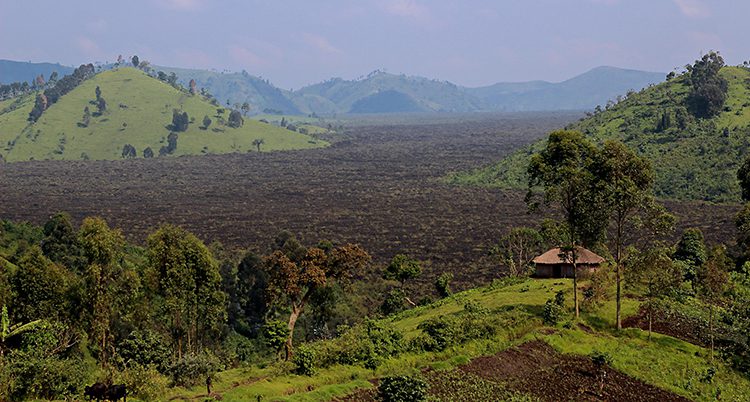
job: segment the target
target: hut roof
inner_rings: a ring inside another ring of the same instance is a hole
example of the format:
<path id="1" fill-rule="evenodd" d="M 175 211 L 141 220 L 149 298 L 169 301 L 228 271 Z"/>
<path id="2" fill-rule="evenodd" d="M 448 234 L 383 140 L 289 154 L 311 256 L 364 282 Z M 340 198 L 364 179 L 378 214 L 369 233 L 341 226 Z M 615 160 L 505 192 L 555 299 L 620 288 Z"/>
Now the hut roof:
<path id="1" fill-rule="evenodd" d="M 554 248 L 531 260 L 536 264 L 562 264 L 571 263 L 569 258 L 566 262 L 562 257 L 564 252 L 559 248 Z M 578 246 L 576 249 L 576 264 L 600 264 L 606 261 L 604 258 L 585 248 Z"/>

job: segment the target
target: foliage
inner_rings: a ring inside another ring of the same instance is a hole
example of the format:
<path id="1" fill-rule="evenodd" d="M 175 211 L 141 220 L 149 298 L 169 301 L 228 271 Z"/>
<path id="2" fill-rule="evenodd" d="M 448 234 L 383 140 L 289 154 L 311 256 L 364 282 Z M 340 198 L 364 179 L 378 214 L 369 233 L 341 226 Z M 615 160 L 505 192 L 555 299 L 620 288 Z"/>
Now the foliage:
<path id="1" fill-rule="evenodd" d="M 389 264 L 383 274 L 384 279 L 400 281 L 402 285 L 408 280 L 416 278 L 422 273 L 421 265 L 418 261 L 402 254 L 399 254 L 394 256 Z"/>
<path id="2" fill-rule="evenodd" d="M 564 313 L 564 293 L 558 291 L 554 299 L 548 299 L 545 303 L 544 307 L 542 311 L 542 316 L 543 322 L 547 325 L 553 326 L 557 325 L 557 324 Z"/>
<path id="3" fill-rule="evenodd" d="M 737 175 L 738 180 L 739 180 L 742 193 L 742 198 L 746 201 L 750 201 L 750 157 L 745 159 L 745 160 L 738 170 Z"/>
<path id="4" fill-rule="evenodd" d="M 228 126 L 233 128 L 237 128 L 241 127 L 244 123 L 244 120 L 240 112 L 236 110 L 232 110 L 229 115 L 228 121 L 227 124 Z"/>
<path id="5" fill-rule="evenodd" d="M 421 378 L 405 376 L 386 377 L 381 379 L 378 388 L 380 398 L 385 402 L 417 402 L 426 400 L 428 385 Z"/>
<path id="6" fill-rule="evenodd" d="M 693 65 L 686 66 L 689 76 L 689 81 L 691 85 L 691 90 L 688 97 L 688 103 L 696 117 L 709 118 L 721 113 L 727 98 L 728 86 L 727 80 L 718 74 L 724 66 L 724 60 L 718 53 L 713 51 L 706 54 Z"/>
<path id="7" fill-rule="evenodd" d="M 137 369 L 147 367 L 154 367 L 163 372 L 167 369 L 170 362 L 171 352 L 168 343 L 162 335 L 150 329 L 136 329 L 118 344 L 117 350 L 120 358 L 126 368 L 134 367 Z"/>
<path id="8" fill-rule="evenodd" d="M 690 268 L 685 277 L 686 280 L 695 280 L 695 271 L 706 263 L 708 258 L 708 252 L 705 243 L 703 234 L 701 230 L 696 228 L 691 228 L 684 231 L 674 253 L 674 259 L 685 262 Z"/>
<path id="9" fill-rule="evenodd" d="M 306 345 L 302 345 L 298 347 L 296 352 L 293 357 L 293 362 L 296 366 L 296 370 L 298 374 L 310 376 L 315 373 L 316 359 L 316 355 L 314 350 Z"/>
<path id="10" fill-rule="evenodd" d="M 446 297 L 451 296 L 452 292 L 450 288 L 450 283 L 453 279 L 453 274 L 449 272 L 444 272 L 438 276 L 435 281 L 435 287 L 438 293 L 442 297 Z"/>
<path id="11" fill-rule="evenodd" d="M 178 110 L 177 108 L 173 110 L 172 118 L 171 129 L 178 132 L 182 132 L 187 131 L 189 123 L 189 117 L 187 112 Z"/>
<path id="12" fill-rule="evenodd" d="M 280 352 L 283 348 L 287 339 L 290 335 L 290 332 L 286 323 L 279 320 L 273 320 L 271 321 L 267 321 L 264 327 L 263 335 L 266 345 L 277 352 Z"/>
<path id="13" fill-rule="evenodd" d="M 172 384 L 178 386 L 194 386 L 205 382 L 206 378 L 212 376 L 222 368 L 217 358 L 209 354 L 199 354 L 189 353 L 175 361 L 170 368 L 169 371 L 171 378 Z"/>
<path id="14" fill-rule="evenodd" d="M 398 288 L 394 288 L 389 291 L 380 307 L 381 313 L 387 316 L 401 312 L 407 308 L 406 300 L 406 295 L 402 289 Z"/>

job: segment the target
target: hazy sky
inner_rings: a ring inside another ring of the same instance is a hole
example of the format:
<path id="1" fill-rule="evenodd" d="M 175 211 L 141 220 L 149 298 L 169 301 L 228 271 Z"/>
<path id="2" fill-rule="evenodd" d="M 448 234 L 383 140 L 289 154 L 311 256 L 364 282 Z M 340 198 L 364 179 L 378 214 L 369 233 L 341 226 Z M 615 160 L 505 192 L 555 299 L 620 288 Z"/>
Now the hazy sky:
<path id="1" fill-rule="evenodd" d="M 0 58 L 28 61 L 49 61 L 72 65 L 93 61 L 114 61 L 119 53 L 125 56 L 136 54 L 154 64 L 238 71 L 243 69 L 285 88 L 295 88 L 332 77 L 355 78 L 376 69 L 448 80 L 462 85 L 477 86 L 496 82 L 540 79 L 560 81 L 599 65 L 607 65 L 665 72 L 694 60 L 704 51 L 719 49 L 729 64 L 737 64 L 750 58 L 750 0 L 293 0 L 98 0 L 0 0 Z"/>

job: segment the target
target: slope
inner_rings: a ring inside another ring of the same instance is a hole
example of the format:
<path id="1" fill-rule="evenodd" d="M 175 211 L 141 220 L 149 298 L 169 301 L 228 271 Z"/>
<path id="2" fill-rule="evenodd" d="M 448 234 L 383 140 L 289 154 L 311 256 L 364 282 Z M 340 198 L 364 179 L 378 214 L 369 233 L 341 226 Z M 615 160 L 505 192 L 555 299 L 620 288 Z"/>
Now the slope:
<path id="1" fill-rule="evenodd" d="M 104 160 L 121 159 L 125 143 L 134 146 L 137 156 L 142 158 L 144 149 L 149 148 L 156 154 L 162 146 L 167 146 L 173 110 L 178 109 L 188 113 L 190 123 L 186 131 L 178 133 L 177 146 L 171 155 L 217 154 L 255 150 L 254 140 L 263 140 L 261 150 L 265 151 L 321 147 L 327 145 L 308 136 L 268 124 L 247 119 L 241 127 L 233 128 L 219 122 L 226 119 L 230 111 L 213 106 L 200 96 L 192 96 L 132 68 L 123 68 L 103 72 L 84 82 L 51 106 L 36 123 L 31 124 L 26 120 L 34 102 L 34 95 L 4 102 L 0 108 L 0 145 L 0 155 L 7 161 L 53 159 L 66 160 L 87 159 Z M 95 90 L 98 86 L 101 90 L 101 95 L 107 102 L 107 110 L 99 116 L 95 113 Z M 88 126 L 82 125 L 84 110 L 87 106 L 92 113 Z M 201 129 L 204 116 L 208 116 L 214 123 L 207 129 Z"/>
<path id="2" fill-rule="evenodd" d="M 7 60 L 0 60 L 0 83 L 7 84 L 14 82 L 30 82 L 41 73 L 46 80 L 53 72 L 57 72 L 60 77 L 72 73 L 73 68 L 51 63 L 39 63 L 23 62 Z"/>
<path id="3" fill-rule="evenodd" d="M 567 311 L 572 303 L 570 280 L 552 279 L 548 280 L 500 281 L 490 286 L 459 293 L 440 301 L 373 322 L 359 333 L 356 328 L 339 338 L 306 344 L 305 348 L 319 363 L 334 356 L 343 359 L 356 357 L 361 348 L 373 347 L 388 350 L 388 329 L 398 332 L 407 349 L 393 357 L 386 357 L 374 368 L 366 368 L 367 362 L 355 360 L 319 369 L 311 376 L 293 374 L 283 363 L 240 368 L 218 373 L 214 382 L 214 391 L 226 401 L 240 401 L 257 399 L 300 401 L 329 400 L 351 394 L 346 400 L 374 401 L 373 385 L 378 377 L 421 374 L 430 385 L 430 400 L 487 400 L 487 392 L 497 398 L 502 393 L 512 400 L 535 401 L 540 397 L 533 388 L 519 387 L 495 367 L 481 366 L 487 359 L 510 357 L 530 344 L 542 345 L 552 352 L 531 362 L 531 367 L 522 367 L 516 359 L 510 363 L 511 371 L 526 369 L 525 375 L 536 376 L 535 371 L 558 372 L 572 358 L 579 366 L 570 373 L 587 377 L 593 352 L 611 357 L 608 375 L 617 374 L 617 379 L 604 385 L 603 393 L 620 386 L 628 400 L 655 400 L 655 396 L 641 399 L 641 388 L 627 387 L 618 381 L 623 378 L 667 392 L 671 395 L 701 401 L 714 400 L 718 391 L 724 400 L 744 400 L 750 391 L 750 379 L 718 359 L 712 362 L 707 349 L 656 332 L 650 340 L 645 330 L 631 329 L 616 332 L 608 329 L 613 325 L 614 301 L 610 300 L 590 309 L 578 321 L 568 316 L 554 326 L 543 325 L 541 316 L 546 300 L 553 299 L 558 291 L 564 291 Z M 460 337 L 450 325 L 465 318 L 468 341 L 452 343 L 444 350 L 424 351 L 419 348 L 433 336 L 451 342 L 454 337 Z M 170 400 L 195 399 L 206 396 L 202 387 L 191 389 L 178 388 L 171 391 Z M 636 314 L 640 302 L 634 299 L 625 299 L 624 314 Z M 484 381 L 469 381 L 475 368 L 482 368 Z M 428 336 L 424 323 L 444 323 Z M 494 333 L 481 335 L 474 333 L 484 325 L 494 328 Z M 577 392 L 597 392 L 598 384 L 589 389 L 579 383 Z M 700 380 L 706 373 L 712 373 L 711 381 Z M 381 342 L 366 343 L 370 335 Z M 444 394 L 446 388 L 452 389 L 449 396 Z"/>
<path id="4" fill-rule="evenodd" d="M 697 119 L 690 114 L 685 106 L 689 88 L 686 75 L 681 75 L 669 81 L 633 94 L 617 104 L 600 112 L 592 114 L 569 127 L 583 132 L 593 140 L 600 143 L 607 139 L 619 139 L 653 162 L 656 173 L 655 193 L 662 198 L 685 200 L 703 200 L 719 202 L 731 202 L 739 200 L 739 188 L 734 175 L 750 146 L 750 70 L 740 67 L 724 67 L 720 74 L 729 81 L 728 99 L 722 114 L 710 119 Z M 526 169 L 530 155 L 544 147 L 544 141 L 540 141 L 491 166 L 473 171 L 453 174 L 447 180 L 452 183 L 507 188 L 526 188 Z M 660 127 L 662 119 L 667 121 L 667 127 Z"/>
<path id="5" fill-rule="evenodd" d="M 276 87 L 268 81 L 251 75 L 244 71 L 237 73 L 220 73 L 206 70 L 186 69 L 170 67 L 160 67 L 153 67 L 168 74 L 173 72 L 179 77 L 178 81 L 187 88 L 191 79 L 195 79 L 198 87 L 206 89 L 223 104 L 232 104 L 248 102 L 253 108 L 255 112 L 263 112 L 267 110 L 277 111 L 286 114 L 299 114 L 300 110 L 296 106 L 289 98 L 287 93 Z"/>

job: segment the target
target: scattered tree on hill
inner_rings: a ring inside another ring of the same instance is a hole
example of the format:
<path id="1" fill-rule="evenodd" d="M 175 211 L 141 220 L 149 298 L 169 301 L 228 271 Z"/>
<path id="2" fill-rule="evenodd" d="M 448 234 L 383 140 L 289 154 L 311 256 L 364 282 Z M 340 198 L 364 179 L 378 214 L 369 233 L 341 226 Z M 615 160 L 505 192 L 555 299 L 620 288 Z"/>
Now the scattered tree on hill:
<path id="1" fill-rule="evenodd" d="M 122 154 L 122 158 L 125 159 L 132 159 L 136 158 L 137 154 L 135 147 L 130 144 L 125 144 L 123 147 Z"/>
<path id="2" fill-rule="evenodd" d="M 125 61 L 122 55 L 118 55 L 116 64 L 119 66 L 125 63 Z"/>
<path id="3" fill-rule="evenodd" d="M 102 97 L 101 97 L 97 100 L 96 104 L 97 106 L 97 110 L 100 116 L 102 114 L 107 110 L 107 105 L 106 100 Z"/>
<path id="4" fill-rule="evenodd" d="M 152 158 L 154 157 L 154 153 L 152 149 L 149 147 L 148 147 L 143 150 L 143 157 L 146 158 Z"/>
<path id="5" fill-rule="evenodd" d="M 30 112 L 28 120 L 34 122 L 36 122 L 40 118 L 43 113 L 48 107 L 49 102 L 47 96 L 43 93 L 36 95 L 34 106 Z"/>
<path id="6" fill-rule="evenodd" d="M 98 102 L 101 97 L 102 92 L 99 86 L 98 85 L 95 89 L 96 102 L 97 100 Z"/>
<path id="7" fill-rule="evenodd" d="M 260 152 L 261 145 L 265 144 L 263 139 L 254 139 L 252 143 L 252 145 L 256 147 L 258 152 Z"/>
<path id="8" fill-rule="evenodd" d="M 674 255 L 674 259 L 686 263 L 686 272 L 684 272 L 684 279 L 694 282 L 696 278 L 696 272 L 708 261 L 708 253 L 703 234 L 701 230 L 697 228 L 691 228 L 684 231 L 676 247 Z"/>
<path id="9" fill-rule="evenodd" d="M 189 91 L 191 95 L 196 95 L 197 93 L 197 85 L 195 79 L 191 79 L 189 82 Z"/>
<path id="10" fill-rule="evenodd" d="M 82 120 L 79 124 L 79 126 L 84 127 L 88 127 L 90 123 L 91 115 L 91 114 L 89 109 L 88 106 L 84 107 L 84 111 L 82 116 Z"/>
<path id="11" fill-rule="evenodd" d="M 653 202 L 652 188 L 654 179 L 654 173 L 649 161 L 636 155 L 634 151 L 619 141 L 606 141 L 599 153 L 593 168 L 601 188 L 604 201 L 614 233 L 611 240 L 614 253 L 616 288 L 616 329 L 622 329 L 621 311 L 622 262 L 624 258 L 624 247 L 629 233 L 635 233 L 640 222 L 637 215 Z"/>
<path id="12" fill-rule="evenodd" d="M 202 121 L 203 126 L 202 127 L 205 131 L 212 123 L 212 121 L 208 115 L 205 115 Z"/>
<path id="13" fill-rule="evenodd" d="M 421 275 L 422 271 L 421 265 L 419 261 L 402 254 L 397 254 L 391 261 L 383 273 L 383 278 L 387 280 L 395 280 L 400 282 L 400 288 L 403 292 L 406 281 L 417 278 Z M 407 297 L 404 297 L 406 301 L 413 306 L 417 305 Z"/>
<path id="14" fill-rule="evenodd" d="M 706 263 L 700 267 L 697 273 L 697 292 L 699 297 L 704 300 L 708 307 L 709 311 L 709 329 L 711 358 L 713 361 L 714 349 L 714 315 L 715 306 L 721 302 L 729 284 L 729 268 L 732 264 L 731 260 L 726 254 L 726 249 L 722 246 L 717 246 L 711 252 L 710 257 Z"/>
<path id="15" fill-rule="evenodd" d="M 171 131 L 167 138 L 167 145 L 160 148 L 159 152 L 159 156 L 163 156 L 171 154 L 176 150 L 177 146 L 178 134 Z"/>
<path id="16" fill-rule="evenodd" d="M 281 128 L 282 127 L 286 127 L 287 126 L 287 122 L 285 118 L 286 117 L 282 117 L 282 119 L 280 123 Z"/>
<path id="17" fill-rule="evenodd" d="M 248 102 L 244 102 L 241 107 L 241 110 L 246 117 L 250 110 L 250 105 Z"/>
<path id="18" fill-rule="evenodd" d="M 243 125 L 244 121 L 240 112 L 236 110 L 232 110 L 229 115 L 228 122 L 227 124 L 231 127 L 236 128 L 240 127 Z"/>
<path id="19" fill-rule="evenodd" d="M 57 71 L 53 71 L 49 77 L 48 80 L 48 84 L 50 85 L 54 85 L 56 82 L 59 76 Z"/>
<path id="20" fill-rule="evenodd" d="M 177 357 L 181 359 L 185 352 L 197 352 L 220 339 L 222 330 L 226 320 L 225 294 L 221 290 L 221 277 L 218 266 L 207 247 L 197 237 L 181 228 L 166 224 L 148 237 L 147 244 L 147 255 L 151 271 L 156 282 L 156 294 L 164 300 L 164 306 L 169 318 L 166 324 L 170 327 Z"/>
<path id="21" fill-rule="evenodd" d="M 444 272 L 440 275 L 439 275 L 435 282 L 435 287 L 438 293 L 442 297 L 446 297 L 451 296 L 452 292 L 450 288 L 450 284 L 453 279 L 453 274 L 449 272 Z"/>
<path id="22" fill-rule="evenodd" d="M 131 63 L 132 63 L 134 67 L 138 68 L 140 64 L 140 61 L 137 55 L 133 55 L 131 59 Z"/>
<path id="23" fill-rule="evenodd" d="M 45 80 L 43 74 L 41 74 L 36 77 L 35 78 L 34 82 L 34 86 L 39 89 L 41 89 L 45 87 Z"/>
<path id="24" fill-rule="evenodd" d="M 265 258 L 265 264 L 268 275 L 268 294 L 272 303 L 279 304 L 287 304 L 291 311 L 288 323 L 289 336 L 286 341 L 286 360 L 291 359 L 293 352 L 293 336 L 296 322 L 308 303 L 312 294 L 317 290 L 337 283 L 345 287 L 356 273 L 361 272 L 370 260 L 370 256 L 358 245 L 347 244 L 333 249 L 328 252 L 316 247 L 307 249 L 302 257 L 298 256 L 300 249 L 296 247 L 289 251 L 279 250 Z"/>
<path id="25" fill-rule="evenodd" d="M 689 74 L 689 81 L 691 85 L 691 91 L 688 99 L 689 105 L 692 109 L 696 117 L 709 118 L 719 114 L 722 110 L 728 95 L 728 84 L 727 80 L 720 76 L 720 72 L 725 62 L 719 53 L 712 51 L 695 62 L 695 64 L 686 66 Z"/>
<path id="26" fill-rule="evenodd" d="M 172 122 L 171 129 L 178 132 L 183 132 L 188 129 L 189 121 L 189 117 L 187 112 L 182 112 L 178 109 L 174 109 L 173 112 Z"/>
<path id="27" fill-rule="evenodd" d="M 500 263 L 504 266 L 508 268 L 509 275 L 514 277 L 523 276 L 530 274 L 530 263 L 532 258 L 542 250 L 543 239 L 540 233 L 535 229 L 526 227 L 518 227 L 513 229 L 501 238 L 497 245 L 492 248 L 491 253 L 499 257 Z"/>
<path id="28" fill-rule="evenodd" d="M 576 247 L 581 244 L 594 243 L 602 237 L 606 223 L 605 211 L 602 207 L 602 196 L 597 192 L 596 178 L 591 171 L 591 166 L 599 150 L 578 131 L 561 131 L 551 132 L 545 149 L 532 157 L 528 170 L 529 181 L 528 185 L 529 191 L 526 198 L 527 203 L 532 210 L 539 206 L 539 202 L 534 200 L 534 191 L 539 185 L 544 188 L 543 203 L 559 205 L 565 218 L 566 244 L 562 248 L 573 267 L 574 302 L 576 317 L 580 316 L 577 284 L 577 262 Z"/>

